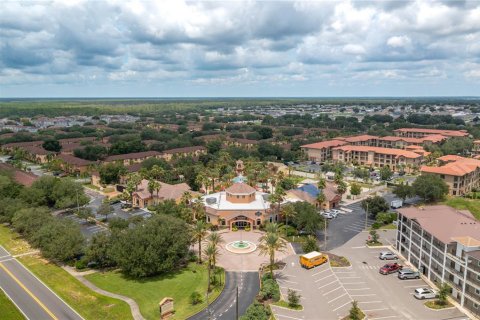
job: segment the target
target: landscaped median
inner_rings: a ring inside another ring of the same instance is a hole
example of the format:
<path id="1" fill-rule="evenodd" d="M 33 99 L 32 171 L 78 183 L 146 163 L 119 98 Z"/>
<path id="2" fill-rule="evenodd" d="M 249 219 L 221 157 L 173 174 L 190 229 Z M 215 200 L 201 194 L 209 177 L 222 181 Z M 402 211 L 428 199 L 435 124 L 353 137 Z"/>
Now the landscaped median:
<path id="1" fill-rule="evenodd" d="M 132 319 L 130 308 L 126 302 L 98 294 L 86 287 L 60 267 L 46 260 L 35 254 L 22 256 L 17 258 L 23 265 L 32 272 L 67 303 L 83 317 L 87 320 L 108 319 Z M 17 234 L 13 232 L 5 226 L 0 226 L 0 244 L 12 254 L 18 254 L 25 253 L 31 250 L 27 243 L 23 240 L 19 238 Z"/>
<path id="2" fill-rule="evenodd" d="M 174 299 L 174 308 L 175 310 L 174 319 L 184 319 L 204 309 L 207 305 L 206 296 L 208 275 L 206 266 L 195 263 L 190 263 L 187 267 L 175 272 L 164 275 L 149 278 L 135 279 L 125 277 L 120 271 L 97 272 L 84 277 L 100 288 L 107 291 L 129 297 L 136 301 L 140 309 L 143 316 L 147 319 L 160 319 L 158 303 L 165 297 L 169 297 Z M 223 269 L 218 268 L 219 272 L 217 279 L 221 284 L 216 285 L 208 298 L 209 303 L 213 302 L 222 291 L 225 277 Z M 196 292 L 200 295 L 201 303 L 192 304 L 192 292 Z"/>

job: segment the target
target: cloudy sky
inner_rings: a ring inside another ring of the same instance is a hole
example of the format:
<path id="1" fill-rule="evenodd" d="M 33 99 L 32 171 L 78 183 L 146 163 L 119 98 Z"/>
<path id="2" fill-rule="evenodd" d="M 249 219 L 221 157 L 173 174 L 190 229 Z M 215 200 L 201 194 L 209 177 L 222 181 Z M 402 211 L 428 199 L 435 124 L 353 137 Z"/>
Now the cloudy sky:
<path id="1" fill-rule="evenodd" d="M 180 1 L 62 1 L 5 1 L 0 4 L 0 97 L 188 97 L 217 96 L 431 96 L 480 95 L 480 1 L 444 0 L 393 1 L 389 0 L 364 1 Z"/>

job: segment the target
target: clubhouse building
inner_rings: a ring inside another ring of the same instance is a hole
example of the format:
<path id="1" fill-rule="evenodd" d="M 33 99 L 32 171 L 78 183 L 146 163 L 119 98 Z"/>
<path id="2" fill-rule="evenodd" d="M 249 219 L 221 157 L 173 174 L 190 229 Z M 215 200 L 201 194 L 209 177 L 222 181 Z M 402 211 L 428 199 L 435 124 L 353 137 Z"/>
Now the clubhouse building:
<path id="1" fill-rule="evenodd" d="M 243 182 L 237 182 L 232 185 L 223 191 L 206 195 L 201 198 L 206 208 L 206 216 L 207 222 L 217 226 L 228 226 L 231 230 L 233 227 L 240 228 L 250 227 L 252 229 L 257 228 L 262 224 L 268 222 L 277 222 L 279 218 L 276 213 L 271 210 L 271 204 L 268 199 L 269 194 L 258 191 L 254 188 Z"/>

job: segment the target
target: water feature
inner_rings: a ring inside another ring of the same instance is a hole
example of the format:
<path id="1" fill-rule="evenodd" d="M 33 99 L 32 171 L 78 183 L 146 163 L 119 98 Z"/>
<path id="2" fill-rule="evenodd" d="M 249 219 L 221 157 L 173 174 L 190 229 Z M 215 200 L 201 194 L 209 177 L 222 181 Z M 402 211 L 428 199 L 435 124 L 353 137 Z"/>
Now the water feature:
<path id="1" fill-rule="evenodd" d="M 238 240 L 229 243 L 226 245 L 226 249 L 231 252 L 234 253 L 241 254 L 250 253 L 256 250 L 257 246 L 252 242 L 244 240 Z"/>

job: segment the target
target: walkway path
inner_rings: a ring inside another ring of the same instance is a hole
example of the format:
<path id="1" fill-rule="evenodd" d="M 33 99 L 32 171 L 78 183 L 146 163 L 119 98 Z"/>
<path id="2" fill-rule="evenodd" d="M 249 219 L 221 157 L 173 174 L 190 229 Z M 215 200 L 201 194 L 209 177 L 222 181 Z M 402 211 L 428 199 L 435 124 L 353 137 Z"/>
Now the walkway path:
<path id="1" fill-rule="evenodd" d="M 139 307 L 137 303 L 132 299 L 128 297 L 113 293 L 109 292 L 99 288 L 83 277 L 85 275 L 90 274 L 96 271 L 78 272 L 72 268 L 64 265 L 63 269 L 65 270 L 77 279 L 83 284 L 92 290 L 100 294 L 117 299 L 122 300 L 129 304 L 133 318 L 136 320 L 143 320 L 145 319 L 142 315 Z"/>

